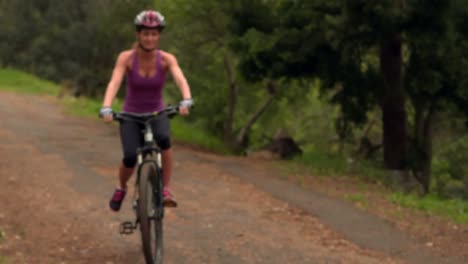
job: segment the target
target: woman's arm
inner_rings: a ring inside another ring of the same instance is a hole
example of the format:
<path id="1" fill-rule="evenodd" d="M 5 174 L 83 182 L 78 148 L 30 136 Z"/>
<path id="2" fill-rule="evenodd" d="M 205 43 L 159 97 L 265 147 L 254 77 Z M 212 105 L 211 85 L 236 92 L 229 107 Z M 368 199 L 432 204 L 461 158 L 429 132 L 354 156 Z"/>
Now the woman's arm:
<path id="1" fill-rule="evenodd" d="M 126 70 L 126 67 L 129 56 L 132 53 L 128 51 L 123 51 L 125 52 L 120 53 L 118 57 L 114 68 L 113 71 L 111 79 L 106 89 L 105 96 L 103 102 L 102 107 L 109 107 L 109 109 L 112 105 L 113 100 L 115 97 L 121 85 L 122 80 Z"/>
<path id="2" fill-rule="evenodd" d="M 190 88 L 186 79 L 179 65 L 175 56 L 169 53 L 165 52 L 164 54 L 164 58 L 167 64 L 169 70 L 173 78 L 181 93 L 184 100 L 189 99 L 191 99 L 191 93 Z"/>

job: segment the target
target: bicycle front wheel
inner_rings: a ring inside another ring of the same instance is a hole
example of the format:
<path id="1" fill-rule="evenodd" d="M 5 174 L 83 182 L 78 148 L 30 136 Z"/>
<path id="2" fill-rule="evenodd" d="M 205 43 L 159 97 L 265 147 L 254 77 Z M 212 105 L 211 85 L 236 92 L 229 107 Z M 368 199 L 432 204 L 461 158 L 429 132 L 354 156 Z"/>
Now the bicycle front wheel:
<path id="1" fill-rule="evenodd" d="M 162 264 L 163 250 L 163 227 L 162 222 L 163 210 L 161 198 L 162 196 L 162 191 L 161 176 L 159 171 L 153 162 L 147 162 L 142 165 L 140 172 L 140 176 L 138 188 L 139 194 L 138 210 L 142 243 L 143 251 L 145 258 L 147 264 Z"/>

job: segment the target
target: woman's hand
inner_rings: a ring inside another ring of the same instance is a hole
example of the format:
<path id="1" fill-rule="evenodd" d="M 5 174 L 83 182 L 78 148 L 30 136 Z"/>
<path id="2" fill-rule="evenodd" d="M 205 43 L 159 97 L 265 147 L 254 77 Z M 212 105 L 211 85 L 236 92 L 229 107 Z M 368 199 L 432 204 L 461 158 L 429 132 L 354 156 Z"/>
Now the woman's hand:
<path id="1" fill-rule="evenodd" d="M 193 106 L 193 100 L 191 99 L 183 99 L 179 104 L 179 114 L 183 116 L 189 115 L 189 108 Z"/>
<path id="2" fill-rule="evenodd" d="M 100 116 L 104 121 L 108 123 L 113 121 L 113 110 L 109 107 L 102 107 L 100 110 Z"/>
<path id="3" fill-rule="evenodd" d="M 187 107 L 179 107 L 179 114 L 183 116 L 185 116 L 189 115 L 189 108 Z"/>

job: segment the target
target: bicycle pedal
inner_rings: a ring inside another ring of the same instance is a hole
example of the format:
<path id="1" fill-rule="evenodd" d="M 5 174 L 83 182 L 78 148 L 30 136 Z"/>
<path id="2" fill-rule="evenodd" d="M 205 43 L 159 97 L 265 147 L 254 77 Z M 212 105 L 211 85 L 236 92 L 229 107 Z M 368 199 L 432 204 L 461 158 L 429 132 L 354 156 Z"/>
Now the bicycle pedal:
<path id="1" fill-rule="evenodd" d="M 120 223 L 120 234 L 124 235 L 128 235 L 133 234 L 134 231 L 137 227 L 137 225 L 132 222 L 128 221 L 127 221 Z"/>

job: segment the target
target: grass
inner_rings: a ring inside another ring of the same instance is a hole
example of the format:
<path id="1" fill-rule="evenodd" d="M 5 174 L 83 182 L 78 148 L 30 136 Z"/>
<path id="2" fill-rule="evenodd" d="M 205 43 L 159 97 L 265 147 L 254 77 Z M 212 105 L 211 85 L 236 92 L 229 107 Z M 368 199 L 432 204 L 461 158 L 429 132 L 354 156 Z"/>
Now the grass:
<path id="1" fill-rule="evenodd" d="M 349 200 L 353 202 L 362 202 L 366 200 L 365 196 L 362 194 L 349 194 L 344 196 Z"/>
<path id="2" fill-rule="evenodd" d="M 456 199 L 442 199 L 436 195 L 430 194 L 425 196 L 421 198 L 414 195 L 410 195 L 397 192 L 390 195 L 389 200 L 394 203 L 404 207 L 413 208 L 426 212 L 430 214 L 446 216 L 458 223 L 463 224 L 468 224 L 468 202 Z"/>
<path id="3" fill-rule="evenodd" d="M 57 95 L 60 89 L 54 83 L 40 79 L 32 75 L 19 71 L 7 68 L 8 69 L 0 69 L 0 88 L 1 90 L 17 92 L 21 93 L 44 94 L 53 95 Z"/>
<path id="4" fill-rule="evenodd" d="M 0 256 L 0 264 L 5 264 L 9 263 L 6 257 Z"/>
<path id="5" fill-rule="evenodd" d="M 345 198 L 350 201 L 354 203 L 358 206 L 362 208 L 367 208 L 368 206 L 368 202 L 366 196 L 362 194 L 349 194 L 345 195 Z"/>
<path id="6" fill-rule="evenodd" d="M 62 99 L 62 101 L 65 107 L 65 113 L 72 115 L 83 117 L 98 118 L 98 114 L 101 107 L 101 101 L 91 99 L 83 97 L 77 98 L 71 97 L 67 97 Z M 116 109 L 120 109 L 120 105 L 121 103 L 117 101 L 113 107 Z"/>
<path id="7" fill-rule="evenodd" d="M 327 152 L 316 149 L 306 149 L 302 155 L 294 159 L 298 163 L 309 167 L 314 174 L 323 175 L 334 176 L 338 176 L 344 174 L 348 171 L 349 167 L 349 162 L 344 158 L 338 155 L 326 153 Z"/>
<path id="8" fill-rule="evenodd" d="M 336 153 L 330 153 L 325 150 L 312 148 L 304 151 L 303 155 L 294 159 L 295 163 L 305 166 L 310 173 L 320 176 L 334 176 L 338 177 L 347 176 L 353 176 L 361 178 L 364 180 L 374 182 L 382 182 L 385 178 L 385 171 L 379 168 L 374 164 L 365 161 L 355 160 L 343 156 Z"/>

